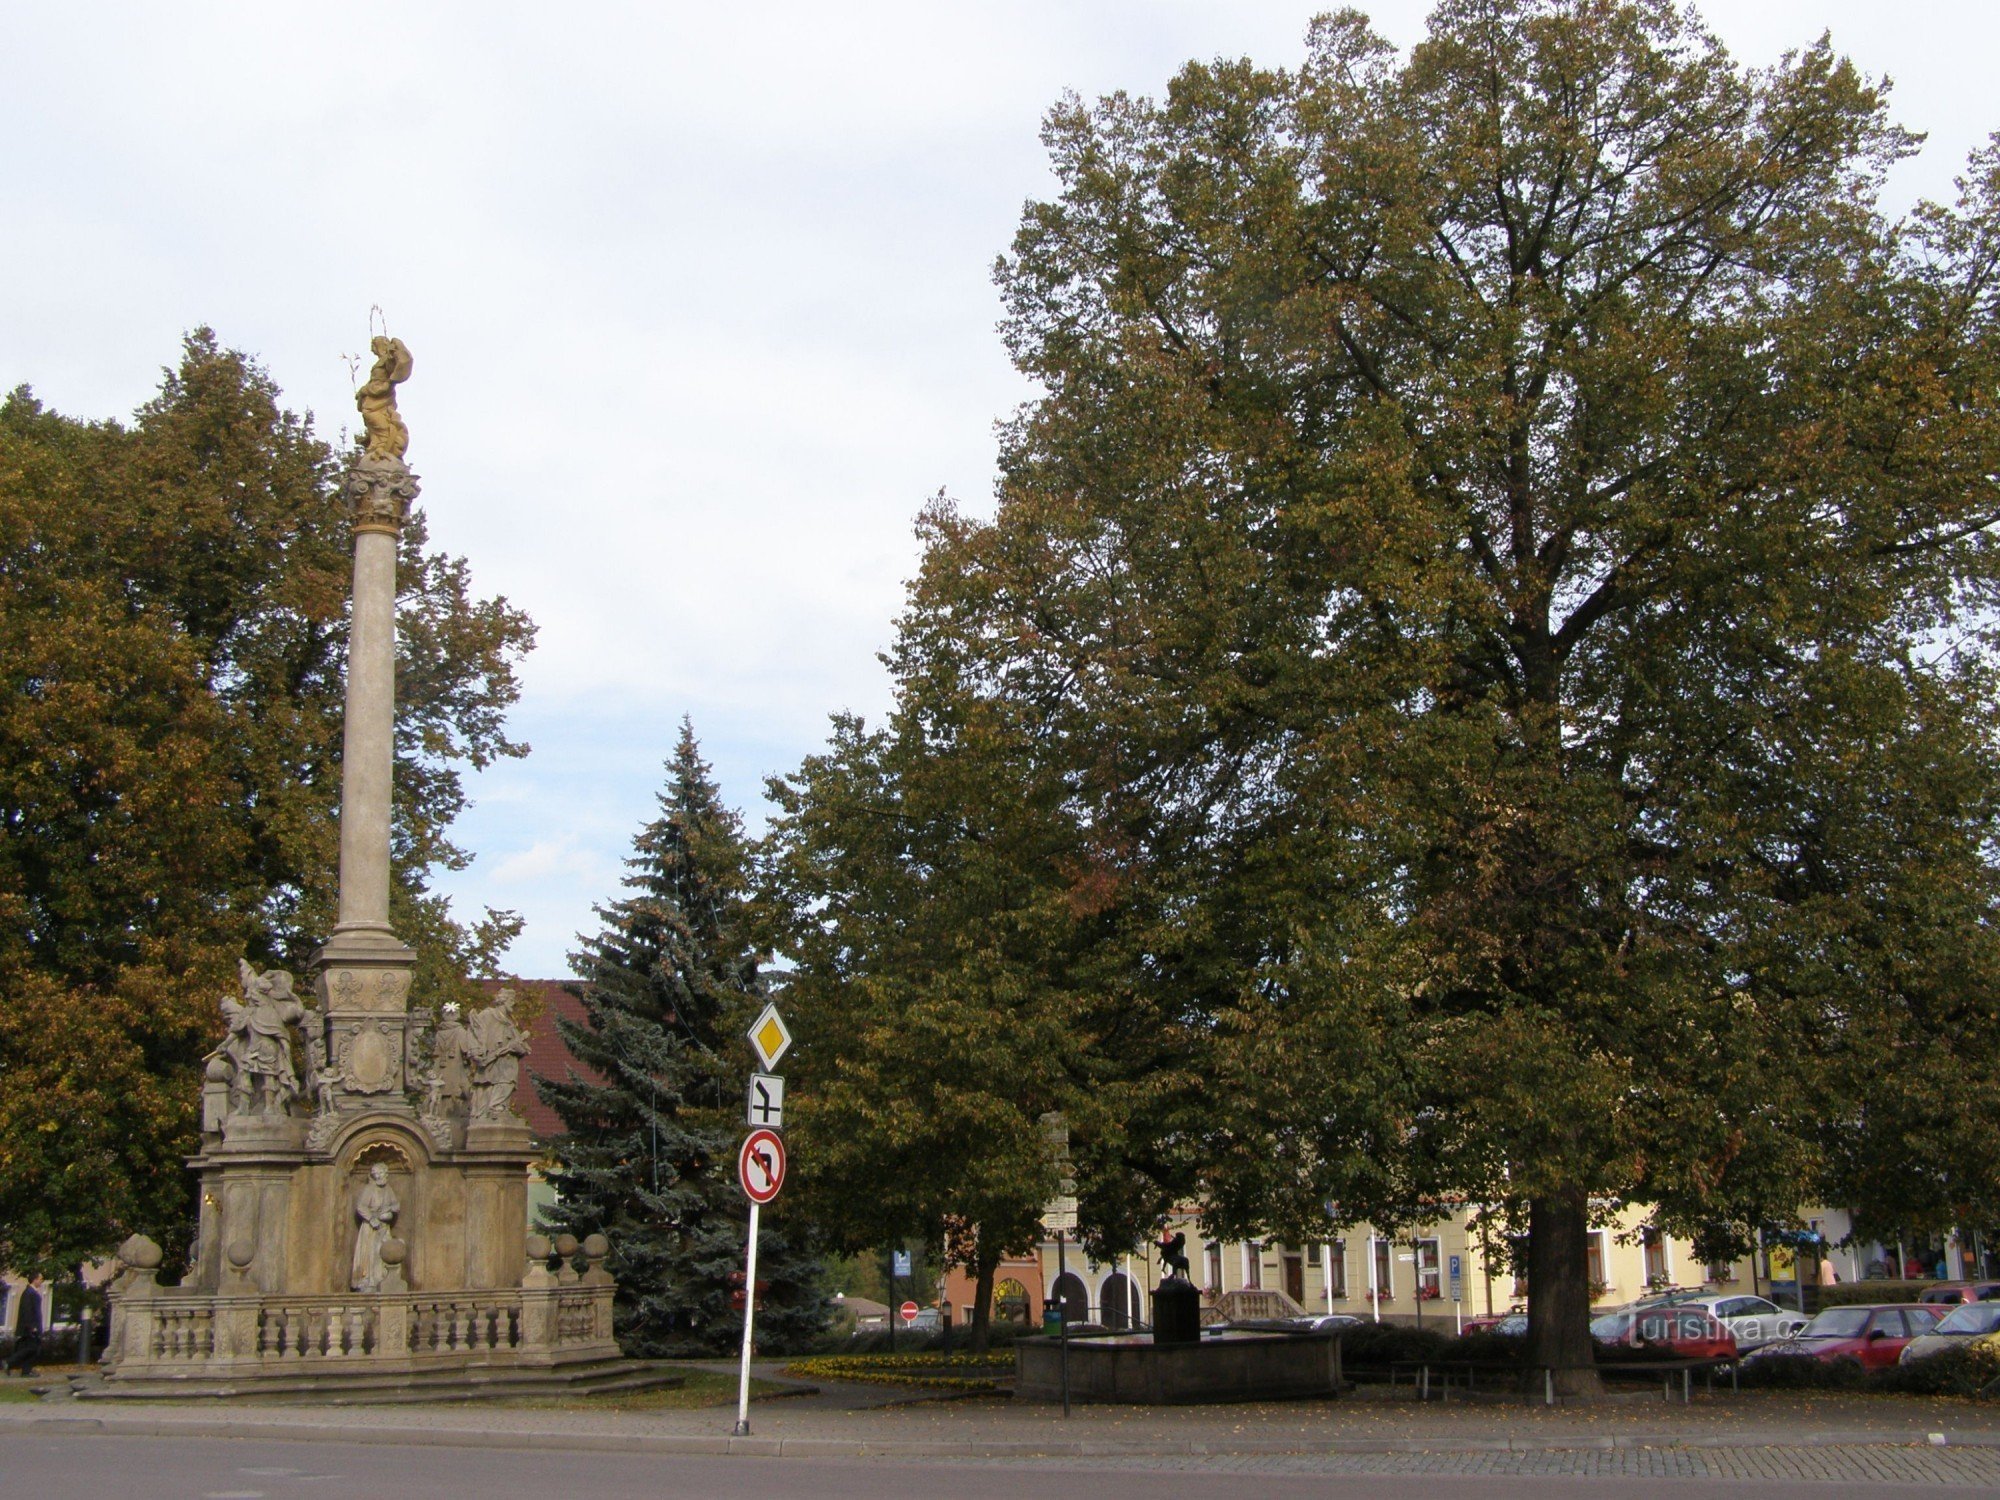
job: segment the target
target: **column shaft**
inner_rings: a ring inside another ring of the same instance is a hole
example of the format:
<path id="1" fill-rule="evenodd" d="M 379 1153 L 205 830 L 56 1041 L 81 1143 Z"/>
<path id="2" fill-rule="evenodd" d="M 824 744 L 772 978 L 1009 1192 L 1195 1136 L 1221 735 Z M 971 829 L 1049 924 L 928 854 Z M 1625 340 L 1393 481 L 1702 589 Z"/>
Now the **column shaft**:
<path id="1" fill-rule="evenodd" d="M 354 578 L 346 683 L 338 930 L 389 929 L 390 841 L 395 699 L 395 627 L 397 536 L 387 528 L 363 525 L 355 529 Z"/>

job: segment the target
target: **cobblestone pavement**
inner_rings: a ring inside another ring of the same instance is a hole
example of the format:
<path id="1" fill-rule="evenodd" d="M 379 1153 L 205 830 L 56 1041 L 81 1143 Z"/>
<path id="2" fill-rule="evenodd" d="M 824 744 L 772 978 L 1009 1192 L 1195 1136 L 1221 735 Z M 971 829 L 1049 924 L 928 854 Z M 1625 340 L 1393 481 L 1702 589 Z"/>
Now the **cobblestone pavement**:
<path id="1" fill-rule="evenodd" d="M 1202 1474 L 1303 1482 L 1343 1477 L 1380 1487 L 1420 1480 L 1491 1482 L 1493 1495 L 1541 1500 L 1529 1486 L 1552 1479 L 1673 1479 L 1739 1485 L 1746 1498 L 1760 1486 L 1841 1484 L 1871 1490 L 1975 1486 L 2000 1494 L 2000 1404 L 1766 1391 L 1698 1398 L 1692 1406 L 1647 1399 L 1574 1408 L 1367 1399 L 1189 1408 L 1079 1407 L 1067 1422 L 1051 1407 L 987 1398 L 879 1407 L 881 1388 L 827 1385 L 815 1395 L 757 1402 L 750 1437 L 731 1437 L 734 1406 L 691 1409 L 621 1407 L 582 1400 L 533 1405 L 459 1404 L 405 1407 L 233 1402 L 52 1402 L 0 1405 L 0 1458 L 20 1440 L 92 1441 L 161 1439 L 360 1444 L 401 1451 L 438 1450 L 428 1461 L 449 1462 L 447 1449 L 679 1458 L 779 1460 L 774 1472 L 810 1474 L 816 1460 L 894 1470 L 921 1489 L 920 1465 L 992 1483 L 1005 1474 L 1102 1473 L 1106 1484 L 1130 1484 L 1152 1474 L 1180 1494 Z"/>
<path id="2" fill-rule="evenodd" d="M 1858 1445 L 1835 1447 L 1648 1448 L 1633 1450 L 1567 1450 L 1553 1451 L 1174 1456 L 1158 1458 L 1083 1459 L 1073 1458 L 1004 1461 L 1006 1467 L 1020 1469 L 1238 1473 L 1283 1476 L 1424 1476 L 1444 1478 L 1641 1478 L 1912 1485 L 1975 1486 L 2000 1491 L 2000 1449 Z"/>

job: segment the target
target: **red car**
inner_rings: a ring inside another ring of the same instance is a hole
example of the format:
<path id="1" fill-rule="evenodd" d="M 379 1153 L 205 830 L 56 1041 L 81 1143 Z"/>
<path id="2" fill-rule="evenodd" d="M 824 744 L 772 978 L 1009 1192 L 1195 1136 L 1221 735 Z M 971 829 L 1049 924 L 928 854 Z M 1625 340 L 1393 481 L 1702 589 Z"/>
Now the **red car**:
<path id="1" fill-rule="evenodd" d="M 1896 1365 L 1903 1348 L 1912 1338 L 1927 1334 L 1949 1307 L 1909 1304 L 1837 1306 L 1821 1312 L 1794 1337 L 1764 1346 L 1750 1358 L 1808 1357 L 1824 1361 L 1851 1359 L 1872 1370 Z"/>
<path id="2" fill-rule="evenodd" d="M 1734 1358 L 1739 1350 L 1733 1333 L 1704 1308 L 1663 1304 L 1611 1312 L 1592 1320 L 1590 1327 L 1593 1338 L 1605 1345 L 1653 1348 L 1685 1359 Z"/>

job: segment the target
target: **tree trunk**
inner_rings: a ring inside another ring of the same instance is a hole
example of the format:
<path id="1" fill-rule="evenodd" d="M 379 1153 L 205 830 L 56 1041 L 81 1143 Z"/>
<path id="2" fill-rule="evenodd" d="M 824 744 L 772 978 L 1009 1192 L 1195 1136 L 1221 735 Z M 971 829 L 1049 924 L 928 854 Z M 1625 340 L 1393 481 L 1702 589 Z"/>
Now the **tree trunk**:
<path id="1" fill-rule="evenodd" d="M 1588 1398 L 1603 1394 L 1595 1363 L 1595 1346 L 1590 1333 L 1590 1296 L 1587 1253 L 1588 1199 L 1581 1189 L 1530 1200 L 1528 1369 L 1529 1395 L 1537 1398 L 1548 1389 L 1546 1371 L 1552 1371 L 1554 1390 L 1559 1397 Z"/>
<path id="2" fill-rule="evenodd" d="M 989 1349 L 991 1311 L 994 1285 L 998 1262 L 997 1255 L 989 1256 L 983 1249 L 975 1257 L 975 1284 L 969 1324 L 971 1350 L 975 1353 L 984 1353 Z"/>

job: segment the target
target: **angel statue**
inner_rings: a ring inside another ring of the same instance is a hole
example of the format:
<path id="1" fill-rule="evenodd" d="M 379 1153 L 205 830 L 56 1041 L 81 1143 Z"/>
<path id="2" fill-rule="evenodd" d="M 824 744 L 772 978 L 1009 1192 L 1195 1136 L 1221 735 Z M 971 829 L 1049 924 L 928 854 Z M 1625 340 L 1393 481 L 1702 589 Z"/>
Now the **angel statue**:
<path id="1" fill-rule="evenodd" d="M 294 997 L 292 975 L 275 968 L 260 975 L 244 960 L 239 959 L 239 974 L 243 995 L 241 1002 L 225 995 L 220 1004 L 229 1033 L 214 1055 L 227 1059 L 233 1069 L 228 1091 L 231 1115 L 249 1114 L 254 1095 L 261 1115 L 283 1115 L 291 1099 L 301 1092 L 292 1057 L 289 1030 L 306 1015 L 305 1007 Z"/>
<path id="2" fill-rule="evenodd" d="M 366 458 L 403 461 L 410 437 L 397 407 L 396 386 L 409 379 L 413 366 L 412 354 L 402 340 L 378 334 L 370 343 L 376 357 L 369 377 L 358 389 L 355 398 L 366 436 Z"/>

